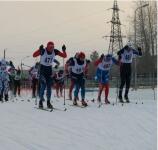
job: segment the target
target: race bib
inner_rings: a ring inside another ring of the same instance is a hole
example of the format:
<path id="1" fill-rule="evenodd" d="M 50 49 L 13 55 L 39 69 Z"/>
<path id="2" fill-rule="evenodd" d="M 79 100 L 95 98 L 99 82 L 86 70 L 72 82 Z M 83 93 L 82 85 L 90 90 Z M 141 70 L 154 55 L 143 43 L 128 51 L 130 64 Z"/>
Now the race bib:
<path id="1" fill-rule="evenodd" d="M 83 72 L 83 68 L 76 68 L 76 72 L 78 73 L 82 73 Z"/>
<path id="2" fill-rule="evenodd" d="M 131 60 L 132 56 L 132 54 L 126 54 L 125 57 L 126 61 L 127 61 Z"/>
<path id="3" fill-rule="evenodd" d="M 50 64 L 52 63 L 53 59 L 54 58 L 50 58 L 46 57 L 45 59 L 45 63 Z"/>
<path id="4" fill-rule="evenodd" d="M 110 68 L 111 64 L 104 64 L 103 67 L 104 69 L 108 70 Z"/>

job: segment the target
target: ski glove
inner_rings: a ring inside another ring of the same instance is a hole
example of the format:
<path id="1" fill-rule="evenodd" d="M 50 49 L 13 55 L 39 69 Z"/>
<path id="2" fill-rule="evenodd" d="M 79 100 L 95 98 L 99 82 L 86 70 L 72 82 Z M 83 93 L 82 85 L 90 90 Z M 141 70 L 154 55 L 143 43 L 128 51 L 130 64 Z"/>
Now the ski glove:
<path id="1" fill-rule="evenodd" d="M 87 64 L 90 64 L 91 61 L 89 60 L 87 60 Z"/>
<path id="2" fill-rule="evenodd" d="M 9 61 L 9 65 L 14 68 L 15 68 L 12 61 Z"/>
<path id="3" fill-rule="evenodd" d="M 141 47 L 138 47 L 138 51 L 141 51 Z"/>
<path id="4" fill-rule="evenodd" d="M 39 49 L 41 52 L 44 48 L 44 46 L 42 45 L 40 45 Z"/>
<path id="5" fill-rule="evenodd" d="M 104 54 L 103 53 L 100 57 L 100 61 L 101 60 L 104 58 Z"/>
<path id="6" fill-rule="evenodd" d="M 55 65 L 55 67 L 53 68 L 58 69 L 58 66 L 60 65 Z"/>
<path id="7" fill-rule="evenodd" d="M 63 44 L 62 49 L 63 52 L 66 51 L 66 46 L 64 45 Z"/>

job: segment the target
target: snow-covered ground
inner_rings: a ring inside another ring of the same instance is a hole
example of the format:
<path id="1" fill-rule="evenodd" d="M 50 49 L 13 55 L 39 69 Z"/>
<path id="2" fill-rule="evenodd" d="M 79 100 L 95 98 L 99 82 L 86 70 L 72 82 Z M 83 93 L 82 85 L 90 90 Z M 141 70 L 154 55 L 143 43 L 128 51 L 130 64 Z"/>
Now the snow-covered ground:
<path id="1" fill-rule="evenodd" d="M 156 114 L 157 106 L 157 102 L 154 98 L 153 90 L 149 89 L 140 89 L 136 91 L 131 91 L 129 96 L 132 103 L 122 106 L 121 104 L 115 105 L 104 105 L 100 108 L 97 108 L 97 103 L 88 102 L 89 106 L 85 108 L 74 107 L 67 104 L 73 103 L 70 101 L 66 101 L 67 112 L 55 110 L 54 112 L 43 111 L 34 108 L 34 101 L 27 102 L 27 100 L 30 96 L 30 92 L 23 92 L 24 96 L 15 102 L 9 102 L 0 104 L 0 150 L 156 150 L 156 133 L 157 129 L 156 122 L 157 118 Z M 60 108 L 64 107 L 63 104 L 63 98 L 58 99 L 52 97 L 54 106 Z M 116 89 L 110 89 L 109 101 L 114 102 L 116 99 Z M 86 100 L 90 100 L 97 97 L 97 92 L 95 91 L 87 92 Z M 134 103 L 138 101 L 138 105 Z M 25 101 L 21 101 L 23 98 Z"/>

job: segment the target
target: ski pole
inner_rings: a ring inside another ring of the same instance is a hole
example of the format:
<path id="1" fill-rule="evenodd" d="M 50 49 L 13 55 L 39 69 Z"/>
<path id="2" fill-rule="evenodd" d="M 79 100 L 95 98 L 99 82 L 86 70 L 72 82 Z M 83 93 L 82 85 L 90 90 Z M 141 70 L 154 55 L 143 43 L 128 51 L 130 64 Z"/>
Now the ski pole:
<path id="1" fill-rule="evenodd" d="M 119 80 L 119 77 L 117 77 L 117 81 L 115 82 L 117 82 L 116 95 L 116 103 L 117 105 L 118 93 L 118 86 L 119 82 L 118 84 Z"/>
<path id="2" fill-rule="evenodd" d="M 155 88 L 153 87 L 154 96 L 154 100 L 156 100 L 156 99 L 155 96 L 156 98 L 155 93 Z"/>
<path id="3" fill-rule="evenodd" d="M 92 98 L 93 96 L 92 102 L 96 101 L 95 100 L 94 96 L 95 88 L 95 79 L 94 81 L 92 77 Z"/>
<path id="4" fill-rule="evenodd" d="M 64 68 L 65 62 L 63 57 L 63 63 L 64 75 L 64 106 L 65 104 L 65 66 Z"/>
<path id="5" fill-rule="evenodd" d="M 37 79 L 36 90 L 36 92 L 35 105 L 37 105 L 38 99 L 39 96 L 40 98 L 40 62 L 38 65 L 38 70 L 37 77 L 38 81 Z"/>
<path id="6" fill-rule="evenodd" d="M 37 101 L 39 90 L 39 79 L 38 79 L 36 87 L 36 96 L 35 101 L 35 105 L 37 105 Z M 32 86 L 32 88 L 33 88 L 33 87 Z"/>

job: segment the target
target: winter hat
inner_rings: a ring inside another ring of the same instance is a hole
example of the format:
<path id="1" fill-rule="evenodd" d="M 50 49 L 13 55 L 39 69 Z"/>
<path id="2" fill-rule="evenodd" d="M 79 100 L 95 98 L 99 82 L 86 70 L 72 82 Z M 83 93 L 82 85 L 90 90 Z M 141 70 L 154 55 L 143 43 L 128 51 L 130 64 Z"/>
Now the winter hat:
<path id="1" fill-rule="evenodd" d="M 81 58 L 85 59 L 85 53 L 84 52 L 80 52 L 78 56 L 80 58 Z"/>
<path id="2" fill-rule="evenodd" d="M 51 41 L 50 40 L 47 44 L 47 49 L 48 51 L 52 51 L 54 48 L 54 43 Z"/>
<path id="3" fill-rule="evenodd" d="M 47 47 L 50 45 L 54 45 L 54 42 L 50 41 L 47 43 Z"/>

